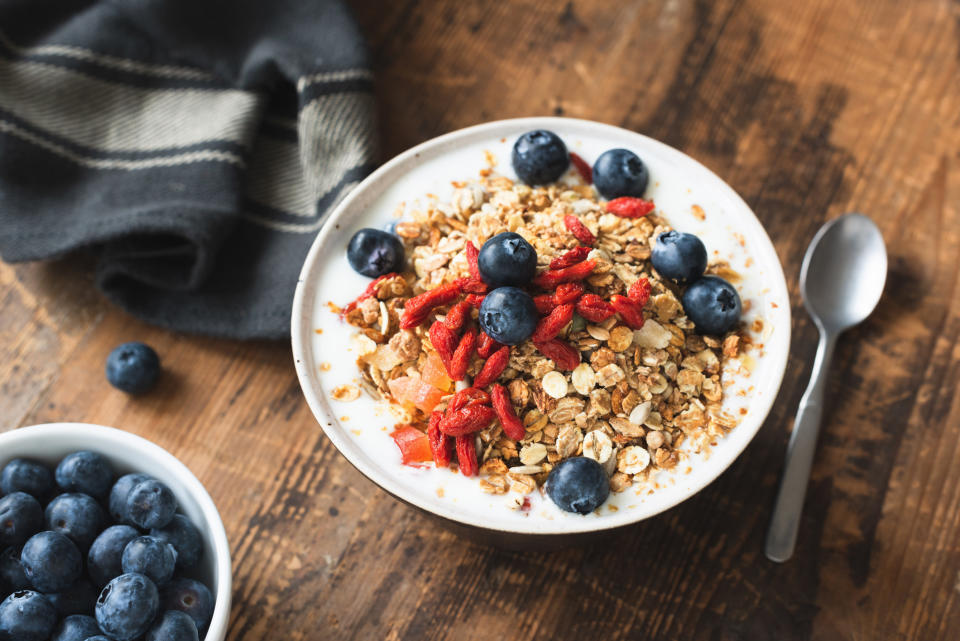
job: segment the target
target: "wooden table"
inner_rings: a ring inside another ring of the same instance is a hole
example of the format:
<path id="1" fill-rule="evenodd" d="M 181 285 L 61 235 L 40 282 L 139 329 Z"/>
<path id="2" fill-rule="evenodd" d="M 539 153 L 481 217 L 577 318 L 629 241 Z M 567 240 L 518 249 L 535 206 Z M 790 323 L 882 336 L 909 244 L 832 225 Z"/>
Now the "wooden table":
<path id="1" fill-rule="evenodd" d="M 66 419 L 116 425 L 148 437 L 183 459 L 208 487 L 223 515 L 232 545 L 235 585 L 230 639 L 897 639 L 957 639 L 960 620 L 960 395 L 960 75 L 960 2 L 863 0 L 644 2 L 470 2 L 431 0 L 392 3 L 364 0 L 354 4 L 375 58 L 384 159 L 435 135 L 490 119 L 553 113 L 614 123 L 661 139 L 702 161 L 739 191 L 766 225 L 786 269 L 794 301 L 794 344 L 779 402 L 751 446 L 725 474 L 692 500 L 631 530 L 611 546 L 525 554 L 480 548 L 441 530 L 365 481 L 328 443 L 303 402 L 286 344 L 240 343 L 183 336 L 146 326 L 111 308 L 94 292 L 84 260 L 0 268 L 0 429 Z M 780 566 L 764 559 L 762 545 L 792 418 L 809 370 L 816 337 L 796 292 L 796 277 L 806 244 L 823 221 L 852 209 L 868 213 L 883 229 L 891 257 L 887 291 L 873 318 L 841 339 L 830 384 L 828 417 L 815 464 L 795 559 Z M 143 339 L 160 352 L 167 371 L 157 392 L 134 401 L 107 386 L 102 374 L 104 358 L 114 344 Z"/>

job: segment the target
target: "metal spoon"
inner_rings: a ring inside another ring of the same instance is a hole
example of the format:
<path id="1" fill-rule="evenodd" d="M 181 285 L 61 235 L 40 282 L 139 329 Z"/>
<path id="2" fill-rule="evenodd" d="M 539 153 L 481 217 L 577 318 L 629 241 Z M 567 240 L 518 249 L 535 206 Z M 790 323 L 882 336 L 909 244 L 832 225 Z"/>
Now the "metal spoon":
<path id="1" fill-rule="evenodd" d="M 787 561 L 793 553 L 820 425 L 827 374 L 837 337 L 841 333 L 866 319 L 877 305 L 884 287 L 887 271 L 887 254 L 882 236 L 876 225 L 863 214 L 849 213 L 823 225 L 814 237 L 805 255 L 800 276 L 800 288 L 807 310 L 819 330 L 820 338 L 810 381 L 800 402 L 788 447 L 784 471 L 767 537 L 765 552 L 768 558 L 777 562 Z"/>

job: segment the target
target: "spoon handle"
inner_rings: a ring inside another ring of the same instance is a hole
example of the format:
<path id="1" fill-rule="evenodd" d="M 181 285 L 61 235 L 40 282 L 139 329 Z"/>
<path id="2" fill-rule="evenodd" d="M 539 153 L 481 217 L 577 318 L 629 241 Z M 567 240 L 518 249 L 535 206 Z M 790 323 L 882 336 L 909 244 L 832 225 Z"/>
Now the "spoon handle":
<path id="1" fill-rule="evenodd" d="M 765 553 L 768 558 L 777 562 L 787 561 L 793 554 L 801 515 L 813 460 L 822 414 L 824 391 L 836 336 L 822 330 L 809 384 L 800 402 L 788 446 L 784 471 L 766 541 Z"/>

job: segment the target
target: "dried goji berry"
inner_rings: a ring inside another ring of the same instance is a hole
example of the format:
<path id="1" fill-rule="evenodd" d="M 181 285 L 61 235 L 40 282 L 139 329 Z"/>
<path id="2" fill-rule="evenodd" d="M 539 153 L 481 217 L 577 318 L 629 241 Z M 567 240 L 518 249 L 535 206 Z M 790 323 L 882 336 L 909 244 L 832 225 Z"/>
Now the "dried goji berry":
<path id="1" fill-rule="evenodd" d="M 437 467 L 448 467 L 451 461 L 451 451 L 452 439 L 447 435 L 442 433 L 439 428 L 439 423 L 443 416 L 443 412 L 436 411 L 432 412 L 429 420 L 427 433 L 433 455 L 434 461 Z"/>
<path id="2" fill-rule="evenodd" d="M 400 322 L 400 329 L 410 329 L 420 325 L 436 307 L 450 303 L 461 294 L 461 289 L 457 282 L 443 285 L 407 300 Z"/>
<path id="3" fill-rule="evenodd" d="M 466 255 L 469 271 L 472 279 L 478 280 L 482 280 L 478 265 L 478 259 L 479 251 L 475 246 L 472 241 L 467 241 L 466 246 Z"/>
<path id="4" fill-rule="evenodd" d="M 546 316 L 555 308 L 554 295 L 552 294 L 544 294 L 533 297 L 533 301 L 538 312 L 542 316 Z"/>
<path id="5" fill-rule="evenodd" d="M 456 448 L 458 463 L 460 471 L 463 475 L 468 477 L 475 476 L 479 473 L 475 440 L 474 435 L 469 435 L 456 437 Z"/>
<path id="6" fill-rule="evenodd" d="M 441 321 L 435 321 L 431 326 L 429 332 L 430 341 L 444 365 L 449 376 L 451 372 L 451 365 L 458 342 L 458 338 L 455 332 L 448 327 Z"/>
<path id="7" fill-rule="evenodd" d="M 490 400 L 489 394 L 485 391 L 475 386 L 460 390 L 454 394 L 448 404 L 448 412 L 456 411 L 470 405 L 479 404 L 488 404 Z"/>
<path id="8" fill-rule="evenodd" d="M 397 276 L 397 273 L 392 272 L 381 276 L 369 283 L 365 289 L 355 300 L 351 302 L 341 310 L 340 315 L 344 316 L 357 307 L 359 303 L 374 295 L 379 284 L 389 278 Z"/>
<path id="9" fill-rule="evenodd" d="M 439 427 L 442 432 L 451 436 L 461 436 L 477 432 L 488 427 L 495 417 L 495 411 L 487 405 L 473 404 L 461 408 L 452 412 L 448 411 L 439 422 Z"/>
<path id="10" fill-rule="evenodd" d="M 625 196 L 609 201 L 606 206 L 606 211 L 621 217 L 632 218 L 638 218 L 647 215 L 655 209 L 654 202 L 640 198 Z"/>
<path id="11" fill-rule="evenodd" d="M 585 260 L 592 248 L 584 246 L 578 246 L 551 260 L 549 267 L 551 269 L 560 269 L 574 265 Z"/>
<path id="12" fill-rule="evenodd" d="M 569 214 L 564 217 L 564 224 L 568 231 L 579 241 L 585 245 L 590 246 L 596 241 L 596 238 L 582 222 L 574 214 Z"/>
<path id="13" fill-rule="evenodd" d="M 535 343 L 536 348 L 547 357 L 554 361 L 557 366 L 562 370 L 574 370 L 580 363 L 580 352 L 568 344 L 556 338 L 542 343 Z"/>
<path id="14" fill-rule="evenodd" d="M 569 153 L 570 160 L 579 174 L 587 184 L 592 184 L 592 168 L 584 159 L 574 152 Z"/>
<path id="15" fill-rule="evenodd" d="M 628 297 L 641 308 L 648 302 L 651 292 L 651 286 L 648 279 L 641 277 L 631 285 L 628 291 Z"/>
<path id="16" fill-rule="evenodd" d="M 576 310 L 578 314 L 588 321 L 595 323 L 601 322 L 609 318 L 614 315 L 615 311 L 613 307 L 599 296 L 595 294 L 585 294 L 576 302 Z"/>
<path id="17" fill-rule="evenodd" d="M 572 282 L 568 283 L 564 283 L 558 286 L 553 296 L 555 305 L 563 305 L 574 302 L 581 297 L 584 292 L 584 288 L 582 284 L 578 282 Z"/>
<path id="18" fill-rule="evenodd" d="M 500 422 L 504 432 L 509 438 L 518 441 L 522 440 L 525 436 L 525 428 L 522 422 L 517 416 L 507 391 L 501 384 L 493 384 L 491 391 L 491 399 L 493 407 Z"/>
<path id="19" fill-rule="evenodd" d="M 464 293 L 486 294 L 489 288 L 487 284 L 481 280 L 471 277 L 466 278 L 460 278 L 454 281 Z"/>
<path id="20" fill-rule="evenodd" d="M 564 305 L 560 305 L 554 309 L 551 313 L 540 320 L 530 339 L 535 343 L 543 343 L 555 338 L 566 325 L 572 320 L 574 312 L 574 306 L 571 302 Z"/>
<path id="21" fill-rule="evenodd" d="M 478 334 L 477 345 L 477 352 L 480 357 L 485 359 L 490 357 L 495 352 L 504 346 L 496 341 L 484 332 L 482 331 Z"/>
<path id="22" fill-rule="evenodd" d="M 642 315 L 642 308 L 625 296 L 619 295 L 613 295 L 610 300 L 610 304 L 628 326 L 632 329 L 636 330 L 641 328 L 644 323 L 644 319 Z"/>
<path id="23" fill-rule="evenodd" d="M 465 322 L 470 316 L 471 305 L 465 301 L 460 301 L 453 306 L 448 312 L 444 320 L 444 324 L 453 331 L 459 331 L 463 326 Z"/>
<path id="24" fill-rule="evenodd" d="M 533 284 L 544 289 L 551 289 L 562 283 L 582 280 L 590 275 L 596 265 L 596 260 L 586 260 L 569 267 L 555 270 L 548 270 L 541 273 L 533 280 Z"/>
<path id="25" fill-rule="evenodd" d="M 476 339 L 476 329 L 470 328 L 465 332 L 456 348 L 452 357 L 450 367 L 448 372 L 452 380 L 457 381 L 464 379 L 474 351 Z"/>
<path id="26" fill-rule="evenodd" d="M 479 309 L 486 295 L 478 294 L 470 293 L 465 297 L 465 301 L 469 303 L 473 307 Z"/>
<path id="27" fill-rule="evenodd" d="M 496 380 L 505 369 L 509 361 L 510 353 L 510 347 L 504 346 L 492 354 L 485 362 L 482 368 L 474 380 L 474 387 L 485 387 Z"/>

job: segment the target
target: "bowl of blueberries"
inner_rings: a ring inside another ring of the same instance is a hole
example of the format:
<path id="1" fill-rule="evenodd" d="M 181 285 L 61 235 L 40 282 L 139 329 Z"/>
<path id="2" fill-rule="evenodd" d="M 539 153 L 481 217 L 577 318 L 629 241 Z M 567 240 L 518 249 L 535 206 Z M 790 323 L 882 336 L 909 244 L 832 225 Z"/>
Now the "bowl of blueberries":
<path id="1" fill-rule="evenodd" d="M 220 641 L 225 638 L 231 599 L 231 565 L 226 533 L 213 501 L 196 477 L 177 459 L 158 446 L 135 435 L 113 428 L 77 423 L 56 423 L 21 428 L 0 434 L 0 639 L 15 641 L 200 641 Z"/>

